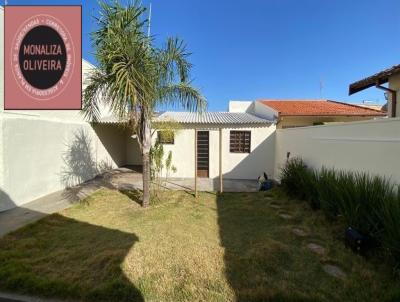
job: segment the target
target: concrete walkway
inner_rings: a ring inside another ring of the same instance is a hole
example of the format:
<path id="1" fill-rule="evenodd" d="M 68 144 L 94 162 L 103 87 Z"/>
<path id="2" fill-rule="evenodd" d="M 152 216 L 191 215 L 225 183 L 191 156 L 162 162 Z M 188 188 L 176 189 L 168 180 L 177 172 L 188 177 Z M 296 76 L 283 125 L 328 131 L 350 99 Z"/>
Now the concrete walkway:
<path id="1" fill-rule="evenodd" d="M 136 170 L 129 168 L 119 168 L 102 174 L 89 181 L 77 186 L 50 194 L 16 208 L 6 211 L 0 213 L 0 237 L 10 232 L 35 221 L 47 215 L 60 211 L 85 198 L 101 188 L 107 188 L 121 190 L 133 190 L 142 188 L 142 174 Z M 258 191 L 258 182 L 254 180 L 240 180 L 224 179 L 224 192 L 251 192 Z M 172 179 L 167 182 L 163 182 L 163 186 L 167 189 L 174 190 L 183 190 L 194 191 L 194 179 Z M 198 178 L 198 191 L 219 191 L 219 179 Z"/>
<path id="2" fill-rule="evenodd" d="M 0 291 L 0 302 L 61 302 L 62 300 L 47 299 L 34 297 L 23 295 L 8 293 L 1 293 Z"/>

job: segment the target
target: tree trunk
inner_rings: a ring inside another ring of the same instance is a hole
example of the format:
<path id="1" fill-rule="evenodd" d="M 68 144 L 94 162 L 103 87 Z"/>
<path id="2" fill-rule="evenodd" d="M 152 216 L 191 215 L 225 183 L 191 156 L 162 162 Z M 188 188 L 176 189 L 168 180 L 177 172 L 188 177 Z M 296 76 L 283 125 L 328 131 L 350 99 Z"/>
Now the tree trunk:
<path id="1" fill-rule="evenodd" d="M 150 157 L 151 139 L 151 135 L 150 122 L 147 118 L 142 116 L 142 135 L 143 139 L 142 146 L 142 152 L 143 170 L 142 174 L 143 180 L 143 197 L 142 206 L 145 207 L 149 206 L 150 198 L 150 181 L 151 183 L 150 174 Z"/>

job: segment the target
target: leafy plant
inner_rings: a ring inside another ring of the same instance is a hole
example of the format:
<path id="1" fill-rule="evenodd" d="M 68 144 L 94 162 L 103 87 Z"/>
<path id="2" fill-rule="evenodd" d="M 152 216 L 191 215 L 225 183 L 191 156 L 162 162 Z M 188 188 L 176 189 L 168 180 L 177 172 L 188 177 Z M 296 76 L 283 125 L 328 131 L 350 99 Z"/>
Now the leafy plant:
<path id="1" fill-rule="evenodd" d="M 333 169 L 327 169 L 324 166 L 318 174 L 318 178 L 317 187 L 318 197 L 321 210 L 325 213 L 326 216 L 332 219 L 336 218 L 339 213 L 339 210 L 337 201 L 337 197 L 339 193 L 339 188 L 337 181 L 337 172 Z"/>
<path id="2" fill-rule="evenodd" d="M 289 195 L 293 197 L 296 197 L 304 199 L 305 195 L 303 186 L 302 185 L 302 178 L 308 176 L 304 176 L 309 172 L 307 167 L 301 158 L 291 158 L 281 170 L 281 183 L 284 188 Z"/>
<path id="3" fill-rule="evenodd" d="M 139 1 L 130 2 L 125 6 L 118 1 L 108 1 L 102 0 L 100 4 L 101 8 L 100 17 L 96 18 L 97 28 L 92 37 L 97 63 L 97 67 L 89 74 L 84 92 L 82 113 L 92 122 L 98 121 L 102 105 L 108 106 L 115 115 L 129 127 L 131 131 L 136 133 L 142 154 L 143 168 L 143 207 L 148 206 L 150 201 L 150 189 L 151 171 L 150 164 L 151 130 L 156 109 L 161 107 L 178 106 L 191 111 L 203 111 L 207 104 L 205 99 L 198 90 L 191 85 L 190 72 L 192 66 L 188 60 L 189 54 L 184 43 L 180 39 L 174 38 L 167 39 L 165 46 L 161 48 L 156 45 L 153 38 L 148 34 L 149 24 L 145 14 L 146 10 Z"/>
<path id="4" fill-rule="evenodd" d="M 394 258 L 396 262 L 396 269 L 398 270 L 400 267 L 400 192 L 398 186 L 396 192 L 386 197 L 381 205 L 375 209 L 375 216 L 379 217 L 381 218 L 382 228 L 381 236 L 380 237 L 384 248 L 389 251 Z"/>
<path id="5" fill-rule="evenodd" d="M 157 141 L 156 142 L 153 147 L 151 147 L 150 151 L 151 171 L 151 179 L 154 180 L 159 179 L 163 169 L 164 165 L 163 163 L 164 151 L 163 145 Z"/>
<path id="6" fill-rule="evenodd" d="M 295 197 L 309 201 L 310 205 L 314 208 L 319 208 L 318 194 L 316 186 L 318 175 L 314 170 L 308 168 L 304 162 L 301 158 L 291 158 L 282 169 L 281 180 L 282 185 L 286 191 L 290 196 Z"/>
<path id="7" fill-rule="evenodd" d="M 151 177 L 152 181 L 156 184 L 157 191 L 161 191 L 160 190 L 163 184 L 163 179 L 162 179 L 164 167 L 165 169 L 165 181 L 168 181 L 168 177 L 169 177 L 171 172 L 176 173 L 177 169 L 172 163 L 172 151 L 169 151 L 167 156 L 164 161 L 164 154 L 165 156 L 163 144 L 157 141 L 154 145 L 150 150 L 151 168 Z"/>
<path id="8" fill-rule="evenodd" d="M 282 186 L 289 196 L 295 197 L 308 201 L 313 208 L 320 208 L 328 218 L 336 219 L 340 214 L 346 223 L 364 234 L 374 238 L 376 242 L 381 244 L 396 260 L 400 267 L 400 191 L 386 177 L 374 176 L 364 172 L 339 171 L 331 168 L 323 168 L 319 171 L 308 168 L 301 158 L 293 158 L 287 162 L 286 166 L 282 169 L 281 180 Z"/>
<path id="9" fill-rule="evenodd" d="M 177 168 L 173 165 L 172 164 L 172 151 L 169 151 L 168 155 L 165 161 L 166 171 L 166 180 L 167 182 L 170 174 L 170 172 L 176 173 L 177 172 Z"/>
<path id="10" fill-rule="evenodd" d="M 356 228 L 364 234 L 368 234 L 373 237 L 379 237 L 379 233 L 382 231 L 384 218 L 381 213 L 377 212 L 376 209 L 380 207 L 380 205 L 384 204 L 386 199 L 393 195 L 394 191 L 394 187 L 388 180 L 383 177 L 375 176 L 373 177 L 366 173 L 341 172 L 338 181 L 340 189 L 340 194 L 338 197 L 338 201 L 341 213 L 349 224 Z"/>

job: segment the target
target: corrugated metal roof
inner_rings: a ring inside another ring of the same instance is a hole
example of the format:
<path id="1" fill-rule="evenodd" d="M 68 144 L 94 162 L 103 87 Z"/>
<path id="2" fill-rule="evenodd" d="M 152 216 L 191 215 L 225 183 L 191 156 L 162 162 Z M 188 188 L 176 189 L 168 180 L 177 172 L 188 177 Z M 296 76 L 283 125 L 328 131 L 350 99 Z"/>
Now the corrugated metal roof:
<path id="1" fill-rule="evenodd" d="M 202 113 L 186 112 L 165 112 L 155 119 L 156 122 L 174 121 L 179 123 L 192 124 L 268 124 L 273 122 L 248 113 L 230 112 L 206 112 Z"/>
<path id="2" fill-rule="evenodd" d="M 102 117 L 97 121 L 97 123 L 108 124 L 113 124 L 123 123 L 127 122 L 125 121 L 120 120 L 117 116 L 111 115 L 110 116 Z"/>

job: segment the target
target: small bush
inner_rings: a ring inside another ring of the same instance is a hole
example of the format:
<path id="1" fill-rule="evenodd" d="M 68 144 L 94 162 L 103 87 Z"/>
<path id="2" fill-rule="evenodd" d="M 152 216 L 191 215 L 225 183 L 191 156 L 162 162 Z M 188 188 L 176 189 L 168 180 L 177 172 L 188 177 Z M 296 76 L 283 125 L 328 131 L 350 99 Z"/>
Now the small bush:
<path id="1" fill-rule="evenodd" d="M 341 172 L 338 181 L 339 186 L 341 191 L 338 197 L 339 211 L 345 218 L 347 223 L 363 233 L 375 238 L 379 237 L 382 231 L 384 218 L 383 214 L 375 210 L 385 203 L 385 200 L 394 194 L 394 186 L 386 179 L 384 177 L 372 176 L 366 173 Z"/>
<path id="2" fill-rule="evenodd" d="M 309 174 L 310 174 L 309 170 L 301 158 L 294 158 L 289 160 L 283 169 L 282 168 L 281 182 L 287 193 L 291 196 L 300 198 L 304 200 L 307 196 L 306 190 L 304 186 L 307 182 L 309 178 Z"/>
<path id="3" fill-rule="evenodd" d="M 397 269 L 399 269 L 400 263 L 400 193 L 398 189 L 397 192 L 391 196 L 387 196 L 384 201 L 379 208 L 375 210 L 375 215 L 380 217 L 382 221 L 382 229 L 381 238 L 383 245 L 392 255 L 396 261 L 397 265 Z"/>
<path id="4" fill-rule="evenodd" d="M 337 201 L 337 197 L 339 194 L 339 187 L 337 181 L 337 174 L 336 170 L 323 168 L 318 174 L 317 189 L 320 207 L 326 215 L 328 217 L 332 219 L 336 218 L 339 213 L 339 209 Z"/>
<path id="5" fill-rule="evenodd" d="M 400 266 L 400 192 L 387 178 L 379 176 L 372 176 L 367 173 L 340 171 L 323 167 L 320 171 L 308 168 L 302 159 L 295 158 L 288 161 L 282 170 L 281 179 L 282 186 L 289 196 L 305 200 L 315 209 L 320 208 L 328 218 L 336 219 L 338 215 L 342 216 L 348 225 L 358 230 L 365 235 L 369 236 L 391 253 Z"/>

